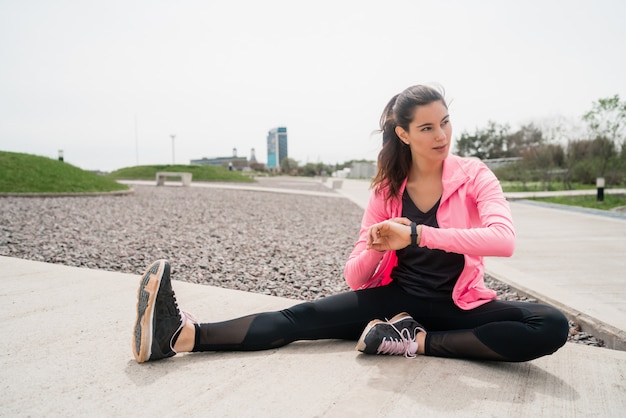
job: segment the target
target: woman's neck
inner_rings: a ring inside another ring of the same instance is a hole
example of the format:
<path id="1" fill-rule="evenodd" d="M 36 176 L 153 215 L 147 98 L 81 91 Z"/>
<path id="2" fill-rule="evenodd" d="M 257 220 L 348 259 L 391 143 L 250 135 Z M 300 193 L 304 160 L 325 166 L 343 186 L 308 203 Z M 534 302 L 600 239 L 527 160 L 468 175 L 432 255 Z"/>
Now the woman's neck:
<path id="1" fill-rule="evenodd" d="M 425 161 L 413 161 L 410 169 L 409 176 L 409 180 L 414 180 L 421 179 L 419 180 L 434 179 L 441 179 L 443 168 L 443 160 L 439 161 Z"/>

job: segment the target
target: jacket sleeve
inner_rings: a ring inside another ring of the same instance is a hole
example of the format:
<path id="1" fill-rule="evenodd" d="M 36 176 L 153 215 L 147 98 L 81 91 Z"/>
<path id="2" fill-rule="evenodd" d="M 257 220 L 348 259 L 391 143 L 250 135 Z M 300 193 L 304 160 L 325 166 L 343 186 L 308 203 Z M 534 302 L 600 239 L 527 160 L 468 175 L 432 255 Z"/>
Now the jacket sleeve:
<path id="1" fill-rule="evenodd" d="M 470 217 L 471 227 L 448 227 L 436 228 L 423 226 L 420 241 L 420 246 L 474 256 L 500 256 L 507 257 L 513 254 L 515 246 L 515 234 L 509 205 L 504 196 L 499 182 L 491 171 L 485 166 L 480 169 L 475 177 L 471 180 L 463 203 L 456 203 L 465 207 L 451 207 L 449 211 L 467 211 Z"/>
<path id="2" fill-rule="evenodd" d="M 376 272 L 377 268 L 383 257 L 384 253 L 379 251 L 366 249 L 366 238 L 369 227 L 374 224 L 390 218 L 385 211 L 385 205 L 383 195 L 372 192 L 369 199 L 368 204 L 362 219 L 358 240 L 349 256 L 344 269 L 344 275 L 346 282 L 351 289 L 358 289 L 368 282 Z"/>

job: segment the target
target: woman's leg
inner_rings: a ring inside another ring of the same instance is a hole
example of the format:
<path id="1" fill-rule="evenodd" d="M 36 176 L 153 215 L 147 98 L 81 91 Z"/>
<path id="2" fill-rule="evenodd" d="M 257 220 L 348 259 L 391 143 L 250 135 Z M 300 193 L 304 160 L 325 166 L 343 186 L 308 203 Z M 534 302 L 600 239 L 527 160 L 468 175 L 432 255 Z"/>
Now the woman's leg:
<path id="1" fill-rule="evenodd" d="M 414 303 L 414 299 L 409 297 L 396 286 L 386 286 L 377 288 L 347 292 L 322 298 L 311 302 L 304 302 L 280 311 L 260 313 L 222 322 L 195 324 L 195 340 L 193 351 L 241 350 L 245 351 L 269 349 L 279 347 L 297 340 L 337 339 L 356 340 L 368 322 L 374 318 L 391 317 L 401 309 L 401 300 L 406 299 L 406 307 Z"/>
<path id="2" fill-rule="evenodd" d="M 492 301 L 472 310 L 464 311 L 451 304 L 432 304 L 430 313 L 423 317 L 417 317 L 429 331 L 426 336 L 425 355 L 447 357 L 470 358 L 517 362 L 531 360 L 554 352 L 566 342 L 569 328 L 567 319 L 561 312 L 550 306 L 535 303 L 500 301 Z"/>

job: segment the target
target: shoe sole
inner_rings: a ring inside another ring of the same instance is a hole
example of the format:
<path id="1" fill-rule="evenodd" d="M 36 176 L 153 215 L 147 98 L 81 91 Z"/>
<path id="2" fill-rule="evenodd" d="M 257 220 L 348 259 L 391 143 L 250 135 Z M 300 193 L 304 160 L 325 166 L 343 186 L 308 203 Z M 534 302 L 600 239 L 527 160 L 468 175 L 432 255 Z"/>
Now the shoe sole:
<path id="1" fill-rule="evenodd" d="M 387 322 L 375 319 L 368 323 L 361 335 L 357 343 L 356 348 L 357 351 L 364 352 L 367 347 L 366 343 L 364 341 L 370 330 L 378 324 L 384 324 Z M 394 324 L 400 321 L 405 319 L 411 316 L 407 313 L 402 312 L 396 315 L 388 321 L 389 323 Z"/>
<path id="2" fill-rule="evenodd" d="M 356 348 L 357 351 L 364 352 L 367 346 L 365 342 L 365 338 L 368 334 L 371 329 L 376 325 L 380 323 L 384 323 L 383 321 L 375 319 L 375 320 L 370 321 L 362 333 L 357 343 Z"/>
<path id="3" fill-rule="evenodd" d="M 151 349 L 153 337 L 153 322 L 155 303 L 158 292 L 165 267 L 165 260 L 159 260 L 147 268 L 141 279 L 138 291 L 137 300 L 137 315 L 135 323 L 132 349 L 134 356 L 137 362 L 141 363 L 149 360 L 151 354 Z"/>

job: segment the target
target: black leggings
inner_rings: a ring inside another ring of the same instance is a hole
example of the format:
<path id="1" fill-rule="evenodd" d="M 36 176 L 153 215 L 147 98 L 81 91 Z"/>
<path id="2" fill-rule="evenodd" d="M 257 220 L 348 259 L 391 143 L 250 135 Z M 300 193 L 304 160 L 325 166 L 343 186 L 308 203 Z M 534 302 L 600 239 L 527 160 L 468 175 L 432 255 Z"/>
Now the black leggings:
<path id="1" fill-rule="evenodd" d="M 468 358 L 517 362 L 531 360 L 554 352 L 566 342 L 569 328 L 567 319 L 561 312 L 550 306 L 535 303 L 502 301 L 494 300 L 472 310 L 462 310 L 450 301 L 427 301 L 409 294 L 393 283 L 387 286 L 343 293 L 313 301 L 301 303 L 285 310 L 255 314 L 219 323 L 196 324 L 195 351 L 241 350 L 246 351 L 276 348 L 298 340 L 334 339 L 357 340 L 369 320 L 390 318 L 401 312 L 407 312 L 426 329 L 425 354 L 430 356 Z"/>

